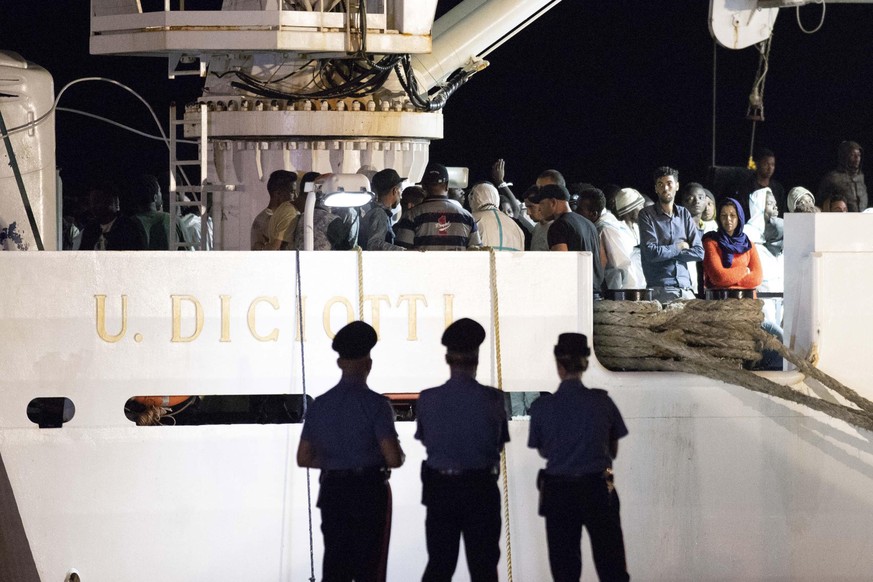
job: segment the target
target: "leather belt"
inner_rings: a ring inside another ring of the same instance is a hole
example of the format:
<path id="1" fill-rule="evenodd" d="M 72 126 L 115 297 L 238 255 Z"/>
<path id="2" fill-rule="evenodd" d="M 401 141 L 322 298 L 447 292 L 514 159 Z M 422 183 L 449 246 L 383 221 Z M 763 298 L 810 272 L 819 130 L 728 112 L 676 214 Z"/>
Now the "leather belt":
<path id="1" fill-rule="evenodd" d="M 599 472 L 576 474 L 548 474 L 543 471 L 541 475 L 541 479 L 556 483 L 561 482 L 566 483 L 581 482 L 597 480 L 604 480 L 612 482 L 614 478 L 612 469 L 608 469 Z"/>
<path id="2" fill-rule="evenodd" d="M 364 467 L 358 468 L 336 470 L 331 470 L 325 469 L 321 471 L 322 478 L 349 478 L 374 477 L 381 476 L 386 478 L 390 476 L 390 470 L 383 467 Z"/>
<path id="3" fill-rule="evenodd" d="M 423 473 L 448 477 L 471 477 L 478 476 L 482 477 L 491 476 L 495 476 L 499 474 L 499 467 L 497 466 L 473 469 L 438 469 L 430 467 L 425 463 L 423 466 Z"/>

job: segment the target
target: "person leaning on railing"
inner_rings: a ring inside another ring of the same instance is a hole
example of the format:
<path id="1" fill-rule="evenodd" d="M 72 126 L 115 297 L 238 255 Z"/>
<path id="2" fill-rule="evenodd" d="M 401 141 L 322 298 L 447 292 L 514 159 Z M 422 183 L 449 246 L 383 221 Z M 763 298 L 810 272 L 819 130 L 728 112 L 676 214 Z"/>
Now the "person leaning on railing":
<path id="1" fill-rule="evenodd" d="M 717 215 L 718 231 L 708 233 L 703 237 L 704 257 L 704 284 L 707 289 L 754 289 L 762 283 L 763 271 L 755 246 L 743 231 L 745 224 L 745 217 L 740 203 L 732 198 L 726 198 L 720 203 Z"/>

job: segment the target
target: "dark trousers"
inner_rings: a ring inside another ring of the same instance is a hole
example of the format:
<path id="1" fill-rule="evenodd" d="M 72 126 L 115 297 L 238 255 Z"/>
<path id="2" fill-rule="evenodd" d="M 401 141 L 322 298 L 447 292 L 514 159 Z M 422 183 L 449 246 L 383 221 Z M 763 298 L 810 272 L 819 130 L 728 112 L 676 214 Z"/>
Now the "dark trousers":
<path id="1" fill-rule="evenodd" d="M 582 570 L 581 545 L 583 525 L 590 535 L 593 558 L 600 582 L 629 580 L 626 565 L 623 537 L 620 521 L 620 506 L 618 494 L 607 480 L 600 476 L 573 479 L 559 478 L 546 476 L 542 482 L 540 515 L 545 517 L 550 566 L 554 582 L 579 582 Z"/>
<path id="2" fill-rule="evenodd" d="M 461 476 L 446 476 L 423 473 L 423 503 L 427 506 L 426 533 L 428 561 L 423 577 L 423 582 L 450 582 L 456 569 L 460 539 L 463 534 L 468 567 L 472 582 L 498 582 L 497 567 L 500 555 L 499 542 L 501 528 L 500 497 L 495 475 Z"/>
<path id="3" fill-rule="evenodd" d="M 323 582 L 379 582 L 385 580 L 385 566 L 387 559 L 388 539 L 390 535 L 390 488 L 386 479 L 379 476 L 358 476 L 335 478 L 322 474 L 318 505 L 321 511 L 322 523 L 321 527 L 324 539 Z"/>

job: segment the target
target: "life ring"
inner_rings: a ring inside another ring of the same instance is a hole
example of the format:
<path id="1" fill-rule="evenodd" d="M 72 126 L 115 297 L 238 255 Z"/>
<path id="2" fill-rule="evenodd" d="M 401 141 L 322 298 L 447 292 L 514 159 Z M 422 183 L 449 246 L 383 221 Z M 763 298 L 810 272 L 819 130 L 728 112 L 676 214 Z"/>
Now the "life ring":
<path id="1" fill-rule="evenodd" d="M 165 408 L 170 408 L 179 404 L 191 398 L 191 396 L 138 396 L 132 398 L 132 400 L 145 406 L 155 406 Z"/>

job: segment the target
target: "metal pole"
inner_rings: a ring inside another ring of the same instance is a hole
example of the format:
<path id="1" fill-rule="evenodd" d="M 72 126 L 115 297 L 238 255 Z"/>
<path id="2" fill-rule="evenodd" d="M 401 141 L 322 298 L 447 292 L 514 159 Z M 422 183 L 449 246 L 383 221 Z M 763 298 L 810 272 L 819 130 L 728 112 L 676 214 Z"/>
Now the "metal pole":
<path id="1" fill-rule="evenodd" d="M 29 223 L 34 236 L 37 249 L 41 251 L 45 250 L 38 226 L 28 197 L 23 179 L 11 141 L 6 124 L 1 111 L 0 114 L 0 132 L 4 137 L 4 141 L 9 159 L 9 165 L 11 166 L 22 200 Z"/>

